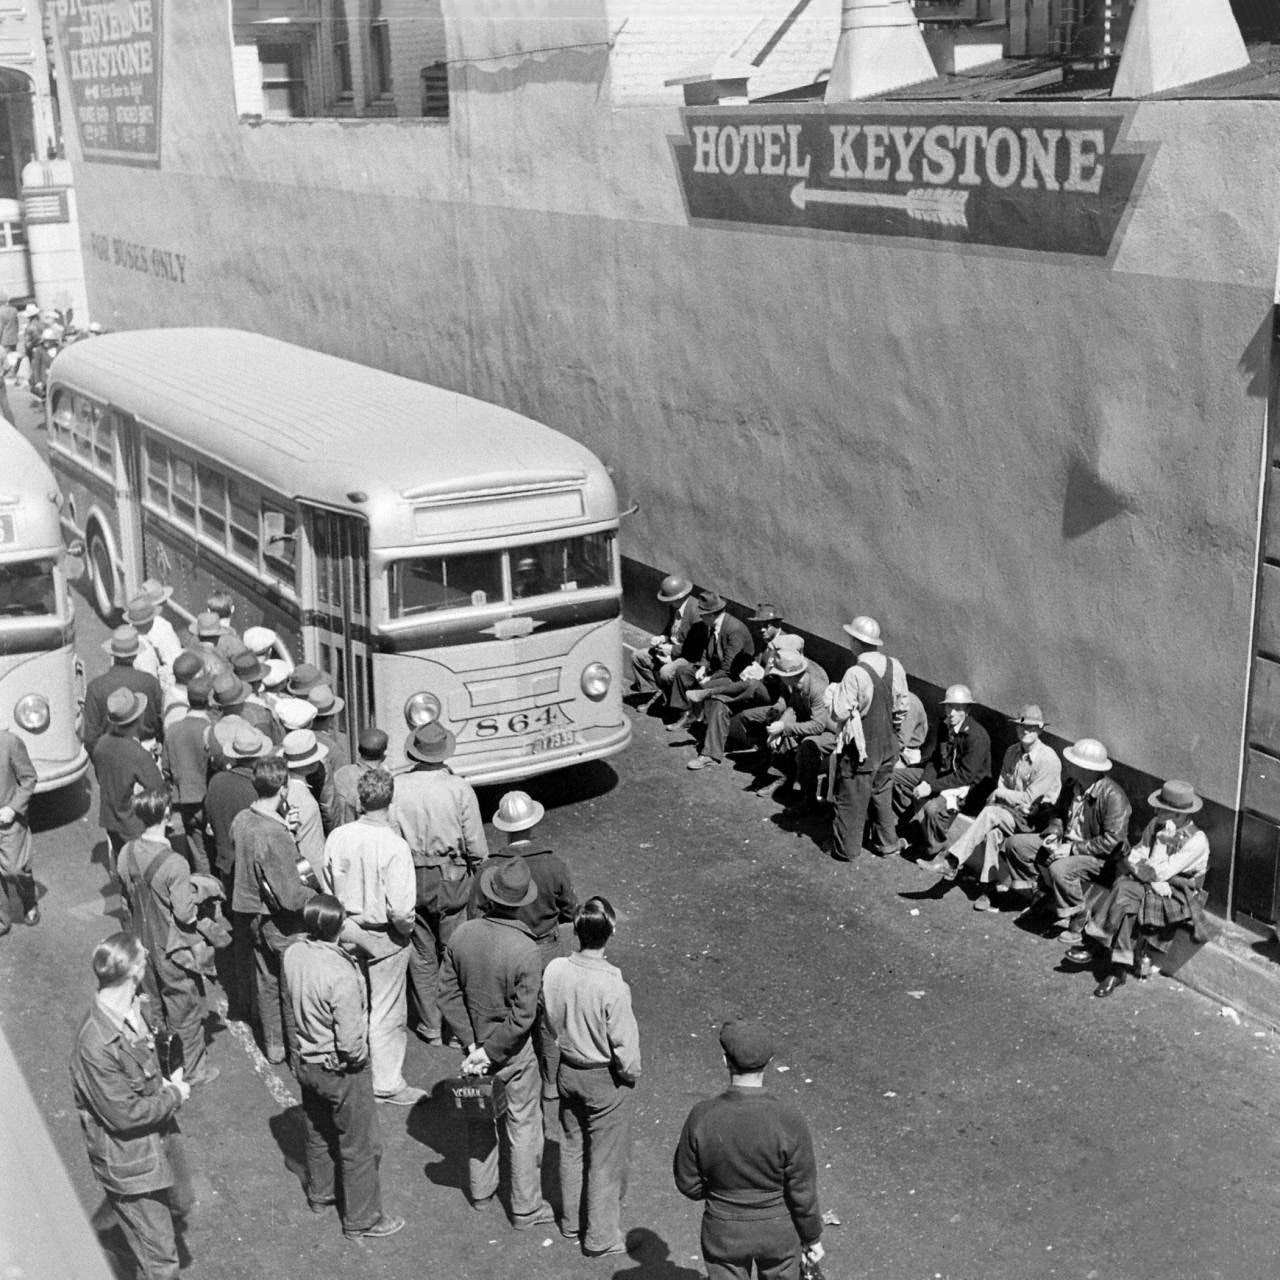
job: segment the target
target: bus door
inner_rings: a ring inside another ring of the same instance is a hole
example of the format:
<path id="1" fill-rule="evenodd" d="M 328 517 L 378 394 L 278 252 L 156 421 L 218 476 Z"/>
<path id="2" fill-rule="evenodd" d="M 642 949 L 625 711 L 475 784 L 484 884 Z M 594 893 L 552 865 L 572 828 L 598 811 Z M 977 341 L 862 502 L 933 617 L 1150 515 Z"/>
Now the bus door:
<path id="1" fill-rule="evenodd" d="M 112 432 L 115 455 L 115 494 L 119 525 L 119 554 L 123 567 L 122 604 L 134 597 L 147 573 L 141 516 L 142 474 L 141 443 L 136 417 L 112 404 L 104 414 Z M 97 440 L 102 441 L 101 424 Z"/>
<path id="2" fill-rule="evenodd" d="M 373 678 L 370 649 L 368 525 L 359 518 L 304 504 L 302 508 L 310 563 L 309 579 L 311 586 L 305 618 L 307 656 L 330 677 L 334 692 L 346 702 L 341 718 L 353 749 L 361 728 L 374 723 Z"/>

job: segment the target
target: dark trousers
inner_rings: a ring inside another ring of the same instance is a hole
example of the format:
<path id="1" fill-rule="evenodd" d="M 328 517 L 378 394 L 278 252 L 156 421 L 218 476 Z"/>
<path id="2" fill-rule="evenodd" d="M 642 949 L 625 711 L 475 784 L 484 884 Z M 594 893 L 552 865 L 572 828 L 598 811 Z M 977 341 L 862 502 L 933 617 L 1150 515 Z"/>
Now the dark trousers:
<path id="1" fill-rule="evenodd" d="M 557 1039 L 545 1028 L 539 997 L 539 1014 L 534 1023 L 532 1037 L 535 1054 L 538 1061 L 544 1134 L 546 1138 L 555 1141 L 559 1109 L 558 1071 L 560 1064 L 560 1052 Z M 543 973 L 550 961 L 561 954 L 561 950 L 558 934 L 537 940 L 540 968 Z"/>
<path id="2" fill-rule="evenodd" d="M 168 1188 L 140 1195 L 121 1195 L 110 1191 L 107 1195 L 129 1247 L 138 1263 L 138 1280 L 179 1280 L 179 1253 L 177 1241 L 186 1215 L 195 1203 L 180 1137 L 172 1135 L 165 1141 L 175 1183 Z"/>
<path id="3" fill-rule="evenodd" d="M 833 855 L 840 860 L 849 860 L 861 851 L 869 813 L 874 802 L 875 829 L 872 838 L 873 846 L 881 850 L 889 848 L 897 839 L 892 803 L 893 757 L 881 762 L 877 768 L 864 767 L 845 751 L 838 757 L 832 801 L 834 806 L 832 827 Z"/>
<path id="4" fill-rule="evenodd" d="M 203 1059 L 206 1051 L 204 1019 L 207 1010 L 203 987 L 203 979 L 175 964 L 168 956 L 152 954 L 149 958 L 149 966 L 152 970 L 157 992 L 168 1029 L 177 1034 L 182 1042 L 186 1072 L 188 1079 Z"/>
<path id="5" fill-rule="evenodd" d="M 916 816 L 924 839 L 925 850 L 931 856 L 936 856 L 948 845 L 948 835 L 958 813 L 948 809 L 945 800 L 941 795 L 935 794 L 927 799 Z"/>
<path id="6" fill-rule="evenodd" d="M 254 916 L 252 923 L 256 1008 L 264 1049 L 271 1058 L 284 1054 L 293 1055 L 296 1051 L 296 1034 L 293 1015 L 281 966 L 281 957 L 285 949 L 297 940 L 298 935 L 284 934 L 267 916 Z"/>
<path id="7" fill-rule="evenodd" d="M 757 685 L 758 695 L 753 692 L 728 702 L 712 696 L 703 705 L 706 732 L 701 754 L 721 761 L 727 749 L 749 745 L 762 746 L 765 738 L 765 726 L 776 716 L 771 706 L 759 704 L 768 697 L 762 685 Z"/>
<path id="8" fill-rule="evenodd" d="M 752 1267 L 758 1280 L 800 1280 L 800 1242 L 790 1218 L 746 1219 L 721 1219 L 704 1212 L 701 1235 L 701 1246 L 707 1269 L 707 1280 L 752 1280 Z"/>
<path id="9" fill-rule="evenodd" d="M 182 835 L 186 843 L 186 856 L 192 871 L 209 875 L 211 868 L 205 844 L 203 802 L 177 804 L 176 810 L 181 820 Z"/>
<path id="10" fill-rule="evenodd" d="M 560 1122 L 563 1137 L 560 1146 L 560 1180 L 562 1200 L 562 1228 L 570 1233 L 582 1230 L 582 1244 L 587 1251 L 602 1251 L 623 1240 L 620 1210 L 626 1192 L 630 1147 L 633 1088 L 617 1083 L 608 1066 L 588 1069 L 575 1066 L 562 1059 L 559 1066 Z"/>
<path id="11" fill-rule="evenodd" d="M 306 1192 L 309 1203 L 320 1204 L 338 1199 L 344 1231 L 362 1231 L 374 1225 L 382 1216 L 379 1168 L 381 1141 L 370 1070 L 367 1065 L 356 1071 L 333 1072 L 315 1063 L 299 1062 L 297 1068 L 304 1117 L 307 1175 Z"/>
<path id="12" fill-rule="evenodd" d="M 0 928 L 11 926 L 15 916 L 21 917 L 37 906 L 37 895 L 35 879 L 30 870 L 13 874 L 0 874 Z"/>
<path id="13" fill-rule="evenodd" d="M 825 783 L 829 760 L 836 741 L 836 734 L 830 730 L 804 738 L 799 744 L 796 753 L 796 781 L 804 801 L 812 802 L 817 799 L 820 779 Z"/>
<path id="14" fill-rule="evenodd" d="M 466 918 L 465 912 L 444 914 L 418 910 L 412 935 L 407 980 L 410 1002 L 418 1022 L 428 1033 L 442 1033 L 442 1021 L 438 1000 L 438 980 L 439 962 L 454 931 Z"/>

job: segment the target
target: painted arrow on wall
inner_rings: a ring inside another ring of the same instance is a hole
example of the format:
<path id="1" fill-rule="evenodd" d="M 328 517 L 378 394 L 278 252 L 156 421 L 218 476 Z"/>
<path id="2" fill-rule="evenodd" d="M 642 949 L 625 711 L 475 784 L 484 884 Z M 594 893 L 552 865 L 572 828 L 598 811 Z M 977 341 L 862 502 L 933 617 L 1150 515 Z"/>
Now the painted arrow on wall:
<path id="1" fill-rule="evenodd" d="M 968 227 L 967 206 L 970 192 L 947 189 L 914 188 L 902 195 L 877 192 L 828 190 L 806 186 L 804 182 L 797 182 L 791 190 L 791 199 L 797 208 L 804 210 L 808 204 L 821 203 L 904 210 L 910 218 L 945 226 Z"/>

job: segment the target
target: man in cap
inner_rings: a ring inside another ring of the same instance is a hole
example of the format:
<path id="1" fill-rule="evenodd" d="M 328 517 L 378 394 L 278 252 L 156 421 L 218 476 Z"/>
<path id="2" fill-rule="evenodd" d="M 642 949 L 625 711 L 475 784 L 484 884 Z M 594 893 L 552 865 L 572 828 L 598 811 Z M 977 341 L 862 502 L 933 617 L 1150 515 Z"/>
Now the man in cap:
<path id="1" fill-rule="evenodd" d="M 514 917 L 525 925 L 538 947 L 540 972 L 560 953 L 559 924 L 571 924 L 578 906 L 567 865 L 540 839 L 535 840 L 535 831 L 545 815 L 544 806 L 523 791 L 515 790 L 503 794 L 493 819 L 494 827 L 507 835 L 506 846 L 491 850 L 490 863 L 520 858 L 527 867 L 537 891 L 534 900 L 517 910 Z M 544 1123 L 549 1131 L 557 1108 L 556 1078 L 559 1059 L 554 1037 L 544 1034 L 540 1021 L 534 1028 L 534 1044 L 541 1076 Z M 478 882 L 472 892 L 471 916 L 482 914 L 486 901 Z"/>
<path id="2" fill-rule="evenodd" d="M 210 743 L 212 727 L 208 711 L 211 684 L 202 674 L 187 685 L 188 714 L 167 728 L 161 759 L 161 767 L 171 786 L 174 807 L 181 821 L 192 870 L 207 874 L 212 870 L 204 838 L 205 821 L 204 806 L 211 760 Z"/>
<path id="3" fill-rule="evenodd" d="M 364 979 L 348 953 L 338 944 L 346 913 L 335 896 L 316 893 L 301 910 L 306 935 L 284 952 L 282 965 L 298 1039 L 297 1076 L 301 1091 L 305 1131 L 306 1193 L 309 1208 L 318 1214 L 339 1203 L 344 1234 L 351 1239 L 387 1237 L 403 1229 L 405 1218 L 383 1213 L 379 1168 L 382 1143 L 368 1066 L 370 1053 Z"/>
<path id="4" fill-rule="evenodd" d="M 489 856 L 476 794 L 470 784 L 447 768 L 456 743 L 454 734 L 436 721 L 414 729 L 405 742 L 405 754 L 414 765 L 411 771 L 396 777 L 391 822 L 411 847 L 416 879 L 415 920 L 408 977 L 416 1013 L 418 1034 L 430 1044 L 442 1042 L 441 1014 L 437 996 L 438 964 L 449 939 L 468 911 L 477 867 Z"/>
<path id="5" fill-rule="evenodd" d="M 898 839 L 889 797 L 898 748 L 892 721 L 893 706 L 890 685 L 866 663 L 860 650 L 840 681 L 829 684 L 822 697 L 835 729 L 832 760 L 827 764 L 833 810 L 831 838 L 826 850 L 836 861 L 850 861 L 862 852 L 869 812 L 873 819 L 872 849 L 881 854 Z"/>
<path id="6" fill-rule="evenodd" d="M 258 1014 L 265 1058 L 272 1063 L 280 1063 L 295 1049 L 290 999 L 281 979 L 281 956 L 304 933 L 300 912 L 315 891 L 299 875 L 296 845 L 287 821 L 287 767 L 279 758 L 258 759 L 253 767 L 254 803 L 235 817 L 231 829 L 235 865 L 232 910 L 250 919 Z"/>
<path id="7" fill-rule="evenodd" d="M 1039 705 L 1029 704 L 1010 720 L 1016 727 L 1019 739 L 1005 751 L 997 783 L 988 801 L 965 831 L 949 837 L 942 851 L 925 867 L 949 881 L 982 850 L 979 882 L 984 890 L 974 902 L 974 910 L 996 910 L 984 887 L 994 883 L 996 892 L 1007 891 L 1007 883 L 996 877 L 999 850 L 1006 837 L 1018 833 L 1026 834 L 1044 829 L 1061 789 L 1061 766 L 1056 753 L 1041 738 L 1045 720 Z"/>
<path id="8" fill-rule="evenodd" d="M 190 650 L 182 650 L 176 658 L 171 669 L 172 681 L 163 692 L 162 724 L 166 733 L 171 724 L 179 723 L 187 714 L 189 705 L 188 686 L 198 676 L 203 676 L 204 666 L 201 657 Z M 207 680 L 210 697 L 212 692 L 212 680 Z"/>
<path id="9" fill-rule="evenodd" d="M 578 908 L 573 922 L 580 949 L 574 956 L 553 958 L 543 973 L 544 1032 L 555 1039 L 559 1053 L 557 1089 L 560 1096 L 562 1235 L 580 1238 L 586 1256 L 618 1255 L 626 1251 L 620 1220 L 621 1201 L 626 1189 L 632 1110 L 631 1095 L 641 1070 L 639 1034 L 632 1007 L 630 989 L 619 970 L 606 959 L 605 950 L 616 929 L 616 914 L 608 900 L 597 895 Z M 585 1224 L 581 1214 L 584 1179 L 587 1186 Z"/>
<path id="10" fill-rule="evenodd" d="M 142 712 L 141 738 L 159 741 L 162 735 L 162 693 L 157 679 L 134 666 L 140 648 L 139 636 L 132 626 L 123 626 L 115 629 L 109 642 L 112 664 L 107 671 L 93 678 L 87 685 L 83 710 L 83 743 L 91 756 L 99 739 L 107 729 L 107 700 L 113 692 L 121 688 L 143 695 L 145 700 Z"/>
<path id="11" fill-rule="evenodd" d="M 334 829 L 325 842 L 323 856 L 324 879 L 361 933 L 357 937 L 369 983 L 369 1041 L 374 1093 L 381 1102 L 410 1107 L 426 1095 L 424 1090 L 409 1086 L 403 1074 L 407 1016 L 406 980 L 415 916 L 416 875 L 409 845 L 392 827 L 389 811 L 394 789 L 392 776 L 382 768 L 367 770 L 357 782 L 360 817 Z"/>
<path id="12" fill-rule="evenodd" d="M 540 1172 L 543 1138 L 539 1099 L 539 1073 L 531 1036 L 538 1013 L 541 973 L 537 946 L 516 913 L 533 902 L 539 892 L 522 858 L 496 860 L 480 873 L 481 889 L 488 905 L 486 915 L 460 924 L 446 947 L 440 971 L 439 998 L 442 1013 L 468 1048 L 462 1066 L 463 1074 L 494 1074 L 505 1088 L 506 1112 L 499 1123 L 509 1154 L 511 1217 L 517 1230 L 555 1221 L 554 1211 L 541 1197 Z M 499 1178 L 498 1134 L 491 1119 L 479 1118 L 468 1123 L 470 1201 L 478 1210 L 487 1206 L 497 1194 Z"/>
<path id="13" fill-rule="evenodd" d="M 384 768 L 389 743 L 387 733 L 370 725 L 360 732 L 357 744 L 357 760 L 333 770 L 333 812 L 332 823 L 334 828 L 356 820 L 361 812 L 358 800 L 358 784 L 360 777 L 371 770 Z"/>
<path id="14" fill-rule="evenodd" d="M 736 680 L 753 655 L 753 642 L 749 628 L 737 618 L 728 613 L 726 601 L 717 593 L 708 591 L 699 596 L 698 609 L 699 618 L 698 639 L 693 641 L 700 656 L 695 666 L 679 669 L 674 673 L 669 705 L 687 713 L 692 705 L 687 696 L 691 690 L 701 690 L 717 681 L 730 682 Z M 671 728 L 688 727 L 688 715 Z"/>
<path id="15" fill-rule="evenodd" d="M 1200 895 L 1211 851 L 1206 836 L 1192 819 L 1204 804 L 1192 785 L 1182 780 L 1169 780 L 1149 796 L 1148 803 L 1155 812 L 1138 842 L 1121 861 L 1115 882 L 1104 899 L 1093 908 L 1084 927 L 1084 944 L 1070 948 L 1064 958 L 1068 964 L 1091 964 L 1093 948 L 1110 951 L 1110 972 L 1093 992 L 1096 997 L 1107 998 L 1125 981 L 1125 974 L 1135 963 L 1135 949 L 1144 932 L 1157 933 L 1189 922 L 1195 942 L 1207 941 Z"/>
<path id="16" fill-rule="evenodd" d="M 636 648 L 631 659 L 634 692 L 656 703 L 666 703 L 676 670 L 682 665 L 692 665 L 684 653 L 685 644 L 697 620 L 698 602 L 692 597 L 692 582 L 681 574 L 671 574 L 663 579 L 657 593 L 657 600 L 667 606 L 668 615 L 664 631 L 651 637 L 647 648 Z"/>
<path id="17" fill-rule="evenodd" d="M 722 1024 L 720 1040 L 730 1085 L 724 1093 L 696 1104 L 686 1119 L 674 1157 L 673 1170 L 677 1189 L 687 1198 L 705 1203 L 700 1242 L 709 1280 L 746 1280 L 754 1271 L 759 1280 L 799 1280 L 801 1256 L 814 1265 L 824 1256 L 815 1156 L 809 1128 L 797 1110 L 764 1089 L 763 1072 L 774 1053 L 771 1036 L 757 1023 L 737 1020 Z"/>
<path id="18" fill-rule="evenodd" d="M 35 881 L 31 868 L 32 843 L 27 811 L 37 782 L 37 775 L 22 737 L 9 729 L 0 729 L 0 936 L 9 932 L 12 920 L 12 903 L 16 897 L 24 923 L 33 926 L 39 923 L 40 917 Z"/>
<path id="19" fill-rule="evenodd" d="M 165 784 L 153 755 L 141 745 L 138 736 L 149 706 L 145 694 L 121 686 L 111 691 L 106 700 L 107 732 L 98 738 L 92 752 L 92 760 L 99 789 L 99 821 L 106 833 L 110 849 L 109 866 L 114 878 L 117 857 L 126 842 L 140 835 L 144 828 L 132 809 L 131 800 L 136 789 L 160 789 Z"/>
<path id="20" fill-rule="evenodd" d="M 926 852 L 932 859 L 945 848 L 952 824 L 971 791 L 986 781 L 991 771 L 990 739 L 986 731 L 972 716 L 973 695 L 967 685 L 955 684 L 947 688 L 943 698 L 944 726 L 922 779 L 911 793 L 914 803 L 920 806 L 916 816 L 923 838 Z"/>
<path id="21" fill-rule="evenodd" d="M 1109 774 L 1113 764 L 1104 745 L 1094 738 L 1081 738 L 1063 750 L 1063 786 L 1055 809 L 1042 831 L 1008 836 L 1001 854 L 1001 870 L 1014 890 L 1033 890 L 1039 880 L 1043 896 L 1028 909 L 1032 917 L 1049 908 L 1053 914 L 1044 931 L 1053 936 L 1076 931 L 1085 914 L 1085 896 L 1089 886 L 1111 875 L 1128 844 L 1131 805 L 1123 790 Z"/>

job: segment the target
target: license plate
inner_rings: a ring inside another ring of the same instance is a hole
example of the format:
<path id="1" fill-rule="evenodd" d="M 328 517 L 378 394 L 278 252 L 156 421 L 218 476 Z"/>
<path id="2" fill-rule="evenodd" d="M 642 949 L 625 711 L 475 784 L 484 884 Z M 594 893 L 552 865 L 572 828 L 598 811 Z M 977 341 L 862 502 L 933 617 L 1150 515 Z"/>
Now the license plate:
<path id="1" fill-rule="evenodd" d="M 576 741 L 576 733 L 571 730 L 564 730 L 541 735 L 533 739 L 528 743 L 527 750 L 530 755 L 543 753 L 552 750 L 573 745 Z"/>

